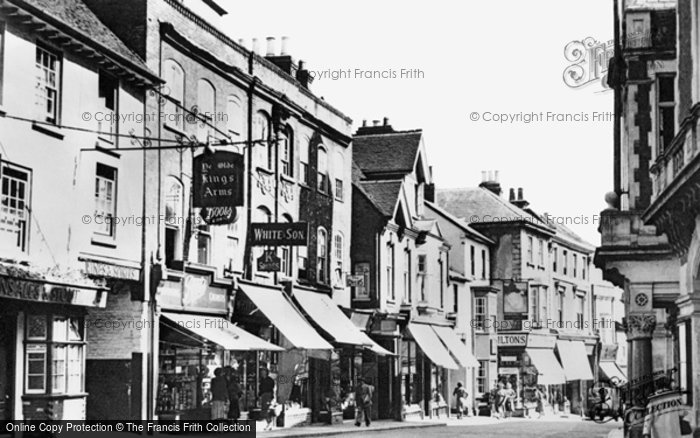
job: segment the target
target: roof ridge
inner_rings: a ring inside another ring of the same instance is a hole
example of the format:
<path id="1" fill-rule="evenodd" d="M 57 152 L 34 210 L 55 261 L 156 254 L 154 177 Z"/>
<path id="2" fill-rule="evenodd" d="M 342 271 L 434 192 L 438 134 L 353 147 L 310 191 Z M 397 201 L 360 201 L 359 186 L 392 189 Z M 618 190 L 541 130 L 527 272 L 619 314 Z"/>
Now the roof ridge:
<path id="1" fill-rule="evenodd" d="M 389 136 L 400 135 L 398 134 L 402 134 L 423 133 L 422 129 L 413 129 L 415 130 L 396 131 L 388 133 L 365 134 L 360 135 L 354 134 L 352 138 L 359 137 L 357 138 L 366 137 Z"/>

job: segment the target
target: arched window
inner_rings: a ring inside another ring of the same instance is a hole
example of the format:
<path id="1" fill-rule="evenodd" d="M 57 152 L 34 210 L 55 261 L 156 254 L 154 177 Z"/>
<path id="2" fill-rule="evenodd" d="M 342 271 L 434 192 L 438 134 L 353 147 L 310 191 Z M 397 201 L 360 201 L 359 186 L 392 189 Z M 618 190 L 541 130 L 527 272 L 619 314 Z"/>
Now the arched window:
<path id="1" fill-rule="evenodd" d="M 328 279 L 327 270 L 328 270 L 327 263 L 328 258 L 327 249 L 328 249 L 327 232 L 323 227 L 319 227 L 317 233 L 317 282 L 322 283 L 327 283 Z"/>
<path id="2" fill-rule="evenodd" d="M 270 131 L 269 126 L 269 117 L 264 112 L 260 111 L 255 114 L 253 121 L 253 140 L 260 140 L 264 141 L 253 145 L 255 151 L 256 165 L 270 169 L 272 168 L 271 164 L 272 155 L 270 152 L 271 143 L 269 140 Z"/>
<path id="3" fill-rule="evenodd" d="M 334 152 L 333 173 L 335 176 L 335 199 L 342 202 L 344 199 L 344 183 L 343 179 L 344 173 L 344 155 L 339 151 Z"/>
<path id="4" fill-rule="evenodd" d="M 166 82 L 166 86 L 162 90 L 164 100 L 163 103 L 163 113 L 164 121 L 169 124 L 180 128 L 184 128 L 184 111 L 183 111 L 185 91 L 185 73 L 181 66 L 171 58 L 164 62 L 164 78 Z"/>
<path id="5" fill-rule="evenodd" d="M 280 137 L 280 163 L 281 173 L 286 176 L 293 177 L 293 169 L 294 135 L 293 130 L 288 125 L 282 131 Z"/>
<path id="6" fill-rule="evenodd" d="M 300 143 L 299 151 L 300 167 L 300 171 L 299 180 L 304 184 L 309 184 L 309 147 L 310 139 L 306 136 Z"/>
<path id="7" fill-rule="evenodd" d="M 318 184 L 317 188 L 319 192 L 323 193 L 328 194 L 328 180 L 327 157 L 327 153 L 325 148 L 322 145 L 318 147 L 317 161 Z"/>
<path id="8" fill-rule="evenodd" d="M 343 258 L 344 248 L 344 239 L 342 233 L 339 232 L 335 234 L 334 241 L 334 263 L 335 267 L 334 272 L 334 285 L 339 287 L 343 287 L 343 273 L 344 267 L 343 263 L 344 257 Z"/>
<path id="9" fill-rule="evenodd" d="M 178 260 L 182 258 L 182 234 L 185 226 L 184 199 L 184 187 L 180 180 L 173 176 L 167 176 L 165 184 L 165 194 L 164 198 L 165 216 L 165 238 L 164 251 L 166 265 L 170 265 L 174 260 Z"/>
<path id="10" fill-rule="evenodd" d="M 235 139 L 243 135 L 243 114 L 241 101 L 239 97 L 235 95 L 229 95 L 227 101 L 227 128 L 231 136 Z"/>
<path id="11" fill-rule="evenodd" d="M 216 108 L 215 102 L 216 98 L 216 94 L 214 86 L 208 81 L 204 79 L 199 79 L 197 87 L 197 97 L 198 117 L 196 121 L 197 125 L 197 136 L 199 140 L 205 142 L 214 133 L 213 128 L 216 125 L 214 120 Z"/>

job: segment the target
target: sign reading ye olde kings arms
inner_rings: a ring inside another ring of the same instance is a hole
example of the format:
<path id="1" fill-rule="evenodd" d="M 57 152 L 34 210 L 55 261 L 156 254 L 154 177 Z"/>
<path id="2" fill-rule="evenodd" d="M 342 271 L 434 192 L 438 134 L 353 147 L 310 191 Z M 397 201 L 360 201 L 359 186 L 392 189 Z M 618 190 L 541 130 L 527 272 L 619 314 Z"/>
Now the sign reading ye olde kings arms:
<path id="1" fill-rule="evenodd" d="M 233 223 L 236 218 L 236 207 L 243 204 L 243 182 L 244 166 L 243 155 L 237 153 L 225 151 L 217 151 L 211 154 L 204 153 L 194 158 L 193 172 L 194 198 L 193 206 L 201 209 L 201 215 L 207 224 L 214 225 L 221 225 Z"/>

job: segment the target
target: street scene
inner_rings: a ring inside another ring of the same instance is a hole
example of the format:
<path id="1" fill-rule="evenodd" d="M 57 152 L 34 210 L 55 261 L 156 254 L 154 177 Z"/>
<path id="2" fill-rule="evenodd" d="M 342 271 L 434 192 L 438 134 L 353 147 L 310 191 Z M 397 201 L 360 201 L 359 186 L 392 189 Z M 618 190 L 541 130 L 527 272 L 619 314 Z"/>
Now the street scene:
<path id="1" fill-rule="evenodd" d="M 552 0 L 452 3 L 370 2 L 171 0 L 0 0 L 0 436 L 110 436 L 231 433 L 253 437 L 408 436 L 672 438 L 700 437 L 700 290 L 700 164 L 697 129 L 700 110 L 700 3 L 690 0 L 591 0 L 584 5 Z"/>

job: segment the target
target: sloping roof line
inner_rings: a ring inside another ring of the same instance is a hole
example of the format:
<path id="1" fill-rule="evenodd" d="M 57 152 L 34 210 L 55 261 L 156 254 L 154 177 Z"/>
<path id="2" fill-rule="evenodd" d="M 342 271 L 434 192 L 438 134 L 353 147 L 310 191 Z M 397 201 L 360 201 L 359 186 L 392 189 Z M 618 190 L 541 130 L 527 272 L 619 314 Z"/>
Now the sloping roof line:
<path id="1" fill-rule="evenodd" d="M 473 228 L 465 221 L 462 219 L 458 218 L 445 210 L 434 203 L 429 201 L 425 201 L 426 205 L 433 209 L 437 213 L 441 215 L 447 219 L 466 233 L 470 235 L 478 240 L 481 240 L 485 243 L 491 244 L 495 243 L 492 239 L 477 231 Z"/>

